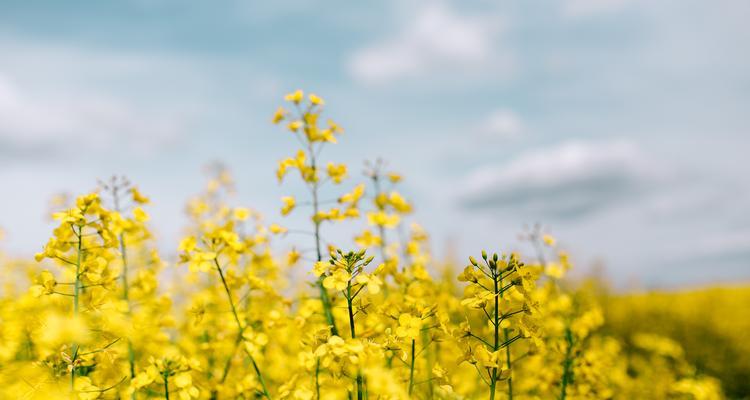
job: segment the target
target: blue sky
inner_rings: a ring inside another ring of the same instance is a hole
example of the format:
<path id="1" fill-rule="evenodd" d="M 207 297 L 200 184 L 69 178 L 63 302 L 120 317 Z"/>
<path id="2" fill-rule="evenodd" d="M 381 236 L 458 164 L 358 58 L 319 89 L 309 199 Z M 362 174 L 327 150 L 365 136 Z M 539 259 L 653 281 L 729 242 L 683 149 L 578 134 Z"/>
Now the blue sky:
<path id="1" fill-rule="evenodd" d="M 381 156 L 407 177 L 403 190 L 418 204 L 415 219 L 430 230 L 437 255 L 453 252 L 462 258 L 483 248 L 522 249 L 516 237 L 525 225 L 541 222 L 571 252 L 582 270 L 601 263 L 619 285 L 667 286 L 750 279 L 750 135 L 750 55 L 748 51 L 750 4 L 740 1 L 650 1 L 636 0 L 487 1 L 269 2 L 232 1 L 200 2 L 146 0 L 113 2 L 6 1 L 0 7 L 0 179 L 6 195 L 0 196 L 0 224 L 8 234 L 2 246 L 15 254 L 33 253 L 44 243 L 51 227 L 43 217 L 50 196 L 61 191 L 77 193 L 93 188 L 96 178 L 125 173 L 153 198 L 152 219 L 166 249 L 172 248 L 184 224 L 183 203 L 203 186 L 202 166 L 220 159 L 236 173 L 239 203 L 250 205 L 278 222 L 278 198 L 289 191 L 274 180 L 274 163 L 293 151 L 294 141 L 268 122 L 285 92 L 298 88 L 318 93 L 328 100 L 328 114 L 347 128 L 341 144 L 326 151 L 330 159 L 348 162 L 355 176 L 363 160 Z"/>

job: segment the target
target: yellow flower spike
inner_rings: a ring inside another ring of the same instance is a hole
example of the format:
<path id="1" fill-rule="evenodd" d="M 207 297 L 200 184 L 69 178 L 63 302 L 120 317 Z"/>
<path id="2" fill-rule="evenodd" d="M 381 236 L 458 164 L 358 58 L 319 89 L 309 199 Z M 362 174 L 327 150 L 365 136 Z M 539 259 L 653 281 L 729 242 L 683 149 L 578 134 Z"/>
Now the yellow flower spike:
<path id="1" fill-rule="evenodd" d="M 302 101 L 304 94 L 302 90 L 295 90 L 297 91 L 288 94 L 284 96 L 285 101 L 292 102 L 295 104 L 299 104 Z"/>
<path id="2" fill-rule="evenodd" d="M 556 241 L 554 237 L 548 234 L 544 234 L 542 238 L 543 242 L 548 246 L 552 247 L 555 245 Z"/>

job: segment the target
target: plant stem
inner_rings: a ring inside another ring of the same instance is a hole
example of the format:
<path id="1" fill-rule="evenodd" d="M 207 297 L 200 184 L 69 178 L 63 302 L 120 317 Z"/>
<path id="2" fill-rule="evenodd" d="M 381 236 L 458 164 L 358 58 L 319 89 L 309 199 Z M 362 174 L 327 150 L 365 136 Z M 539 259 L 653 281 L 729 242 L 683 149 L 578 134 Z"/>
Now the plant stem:
<path id="1" fill-rule="evenodd" d="M 169 374 L 165 373 L 163 375 L 164 386 L 165 394 L 165 399 L 168 400 L 169 400 L 169 390 L 168 379 L 168 375 Z"/>
<path id="2" fill-rule="evenodd" d="M 316 219 L 319 211 L 318 182 L 316 181 L 312 183 L 313 211 L 314 235 L 316 244 L 317 262 L 322 260 L 320 229 L 321 222 Z M 332 310 L 331 302 L 327 290 L 323 285 L 323 277 L 321 276 L 318 280 L 317 284 L 319 289 L 322 303 L 326 320 L 331 329 L 331 334 L 338 337 L 338 332 Z M 311 167 L 313 171 L 317 170 L 315 154 L 311 144 L 308 144 L 308 151 L 311 161 Z"/>
<path id="3" fill-rule="evenodd" d="M 356 339 L 356 334 L 354 316 L 353 307 L 352 300 L 353 302 L 352 293 L 351 280 L 347 282 L 346 296 L 349 318 L 351 339 Z M 363 400 L 363 379 L 362 375 L 359 370 L 356 377 L 357 391 L 357 400 Z"/>
<path id="4" fill-rule="evenodd" d="M 504 342 L 509 344 L 505 346 L 506 354 L 506 365 L 509 371 L 511 370 L 511 356 L 509 339 L 508 328 L 503 329 L 504 335 Z M 508 394 L 508 399 L 511 400 L 513 399 L 513 392 L 512 375 L 510 375 L 507 380 Z"/>
<path id="5" fill-rule="evenodd" d="M 498 351 L 500 343 L 499 334 L 499 326 L 500 322 L 499 313 L 499 304 L 500 288 L 499 275 L 496 270 L 493 270 L 494 300 L 494 314 L 493 318 L 494 336 L 493 353 Z M 491 374 L 490 393 L 490 399 L 494 400 L 498 375 L 498 368 L 494 367 Z"/>
<path id="6" fill-rule="evenodd" d="M 82 261 L 82 232 L 83 228 L 79 226 L 77 234 L 77 255 L 74 288 L 74 316 L 77 317 L 79 312 L 79 294 L 81 285 L 80 278 L 80 269 Z M 75 377 L 76 369 L 75 364 L 78 352 L 78 345 L 74 342 L 71 346 L 71 364 L 72 362 L 71 371 L 71 389 L 75 391 Z"/>
<path id="7" fill-rule="evenodd" d="M 217 258 L 214 258 L 214 263 L 221 279 L 224 288 L 228 298 L 233 316 L 238 328 L 238 333 L 236 341 L 237 346 L 241 341 L 245 328 L 240 320 L 229 288 L 220 265 Z M 249 353 L 247 353 L 253 365 L 259 380 L 262 386 L 265 397 L 270 400 L 271 398 L 266 388 L 265 382 L 261 372 L 256 363 L 253 356 Z M 224 382 L 228 373 L 229 366 L 227 366 L 224 371 L 224 375 L 221 382 Z M 234 350 L 233 353 L 230 357 L 230 362 L 234 355 Z"/>
<path id="8" fill-rule="evenodd" d="M 129 296 L 128 267 L 127 250 L 125 242 L 125 236 L 122 231 L 118 236 L 120 247 L 122 265 L 123 265 L 122 277 L 123 291 L 123 298 L 128 307 L 127 312 L 129 316 L 131 314 Z M 128 357 L 130 376 L 132 380 L 135 376 L 135 352 L 131 341 L 128 337 Z M 112 191 L 115 210 L 119 213 L 121 212 L 119 194 L 116 185 Z M 131 396 L 132 400 L 136 400 L 136 392 L 134 391 Z"/>
<path id="9" fill-rule="evenodd" d="M 510 345 L 513 341 L 509 341 L 509 330 L 504 327 L 503 332 L 504 340 L 506 356 L 506 365 L 510 374 L 507 381 L 508 395 L 508 399 L 511 400 L 513 399 L 513 388 L 511 364 L 511 352 Z M 498 272 L 499 280 L 499 286 L 502 287 L 502 274 Z M 501 299 L 503 296 L 503 291 L 499 295 Z M 514 313 L 508 313 L 511 315 Z M 499 323 L 499 320 L 495 322 Z"/>
<path id="10" fill-rule="evenodd" d="M 426 358 L 426 382 L 428 386 L 427 393 L 427 398 L 433 398 L 433 385 L 432 378 L 433 356 L 433 352 L 431 351 L 429 338 L 429 331 L 425 328 L 422 332 L 422 344 L 423 348 L 426 353 L 425 360 Z"/>
<path id="11" fill-rule="evenodd" d="M 415 350 L 415 339 L 412 339 L 411 344 L 411 356 L 410 373 L 409 384 L 408 393 L 410 397 L 413 391 L 414 379 L 415 355 L 416 355 Z"/>
<path id="12" fill-rule="evenodd" d="M 249 356 L 260 383 L 265 397 L 270 400 L 271 398 L 266 385 L 265 381 L 261 372 L 254 358 L 248 352 L 248 356 Z"/>
<path id="13" fill-rule="evenodd" d="M 318 357 L 316 360 L 315 375 L 316 400 L 320 400 L 320 384 L 319 380 L 320 364 L 320 360 Z"/>
<path id="14" fill-rule="evenodd" d="M 560 400 L 566 400 L 566 390 L 569 383 L 570 383 L 572 362 L 573 361 L 571 356 L 573 344 L 572 332 L 570 328 L 566 328 L 565 337 L 567 345 L 565 357 L 563 364 L 563 373 L 561 387 L 561 391 Z"/>

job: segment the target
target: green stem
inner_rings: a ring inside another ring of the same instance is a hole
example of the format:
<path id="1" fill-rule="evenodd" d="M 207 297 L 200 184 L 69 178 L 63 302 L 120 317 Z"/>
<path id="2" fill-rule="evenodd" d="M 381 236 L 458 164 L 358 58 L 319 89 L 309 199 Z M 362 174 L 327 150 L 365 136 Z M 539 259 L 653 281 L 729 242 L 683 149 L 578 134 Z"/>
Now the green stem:
<path id="1" fill-rule="evenodd" d="M 254 358 L 248 353 L 248 357 L 249 356 L 260 383 L 265 397 L 270 400 L 271 398 L 264 379 L 262 374 Z"/>
<path id="2" fill-rule="evenodd" d="M 317 283 L 319 290 L 326 320 L 331 329 L 331 334 L 338 337 L 338 332 L 332 310 L 331 300 L 330 300 L 327 289 L 323 285 L 323 276 L 321 276 Z M 318 183 L 315 181 L 312 185 L 313 207 L 314 229 L 314 234 L 316 246 L 317 261 L 321 261 L 322 257 L 320 227 L 321 223 L 315 219 L 319 211 L 318 187 Z M 316 162 L 315 155 L 311 146 L 308 148 L 311 159 L 311 167 L 315 172 L 316 168 Z"/>
<path id="3" fill-rule="evenodd" d="M 499 309 L 500 287 L 499 276 L 494 269 L 493 272 L 494 298 L 494 314 L 493 318 L 494 334 L 493 352 L 497 352 L 500 345 L 499 330 L 500 320 Z M 498 376 L 498 367 L 492 368 L 490 388 L 490 399 L 494 400 L 495 397 L 496 387 Z"/>
<path id="4" fill-rule="evenodd" d="M 214 258 L 214 263 L 219 275 L 228 298 L 233 316 L 238 327 L 237 344 L 241 342 L 245 328 L 240 320 L 232 297 L 230 288 L 229 288 L 220 265 L 217 258 Z M 270 400 L 271 398 L 266 388 L 264 379 L 261 372 L 256 363 L 252 355 L 248 353 L 248 355 L 253 365 L 264 392 L 265 397 Z M 222 378 L 222 384 L 228 374 L 229 366 L 225 368 L 224 375 Z M 231 360 L 234 356 L 234 351 L 229 360 Z"/>
<path id="5" fill-rule="evenodd" d="M 563 364 L 563 373 L 561 387 L 561 391 L 560 400 L 566 400 L 566 390 L 569 383 L 570 383 L 572 362 L 573 361 L 571 356 L 572 352 L 573 342 L 572 332 L 570 328 L 566 328 L 565 335 L 566 343 L 567 345 L 565 357 Z"/>
<path id="6" fill-rule="evenodd" d="M 509 371 L 511 370 L 511 357 L 510 346 L 508 329 L 503 329 L 504 335 L 504 343 L 509 343 L 505 348 L 506 352 L 506 365 Z M 508 380 L 507 378 L 508 396 L 509 400 L 513 400 L 513 390 L 512 375 L 509 375 Z"/>
<path id="7" fill-rule="evenodd" d="M 509 341 L 509 330 L 504 327 L 503 332 L 504 339 L 506 358 L 506 365 L 510 374 L 507 379 L 508 397 L 509 400 L 513 400 L 513 387 L 511 367 L 511 350 L 510 345 L 513 341 Z M 498 286 L 502 288 L 502 274 L 498 272 Z M 515 313 L 508 313 L 504 315 L 503 314 L 502 319 L 506 318 Z M 500 322 L 501 321 L 496 319 L 496 329 Z M 503 298 L 503 292 L 501 291 L 498 297 Z M 496 305 L 496 316 L 497 314 L 497 307 Z"/>
<path id="8" fill-rule="evenodd" d="M 320 360 L 318 357 L 316 360 L 315 375 L 316 400 L 320 400 L 320 384 L 319 380 L 320 366 Z"/>
<path id="9" fill-rule="evenodd" d="M 352 292 L 351 281 L 347 282 L 346 296 L 349 318 L 350 330 L 351 338 L 354 339 L 356 338 L 356 334 L 354 317 Z M 363 379 L 362 375 L 359 370 L 356 377 L 357 393 L 357 400 L 363 400 Z"/>
<path id="10" fill-rule="evenodd" d="M 128 272 L 127 251 L 124 239 L 124 234 L 120 233 L 119 237 L 121 256 L 123 267 L 122 275 L 123 291 L 123 298 L 127 305 L 128 309 L 127 313 L 130 314 L 131 312 L 130 308 L 129 293 Z M 135 377 L 135 354 L 133 345 L 131 340 L 128 337 L 128 358 L 130 375 L 131 379 Z M 132 400 L 136 400 L 136 392 L 133 392 L 131 396 Z"/>
<path id="11" fill-rule="evenodd" d="M 82 261 L 82 232 L 83 228 L 79 226 L 77 234 L 77 255 L 74 288 L 74 316 L 78 317 L 79 309 L 79 294 L 81 286 L 80 277 L 80 269 Z M 76 370 L 75 363 L 77 358 L 79 347 L 78 349 L 78 344 L 74 343 L 71 346 L 71 353 L 72 351 L 71 360 L 72 365 L 71 368 L 71 389 L 75 390 L 75 376 Z"/>
<path id="12" fill-rule="evenodd" d="M 411 344 L 411 355 L 410 374 L 408 392 L 409 396 L 411 396 L 413 391 L 414 382 L 414 378 L 415 356 L 416 355 L 415 350 L 415 339 L 412 339 Z"/>
<path id="13" fill-rule="evenodd" d="M 164 386 L 165 394 L 165 399 L 168 400 L 169 400 L 169 390 L 168 379 L 168 375 L 169 374 L 165 373 L 163 375 Z"/>
<path id="14" fill-rule="evenodd" d="M 426 371 L 426 380 L 428 387 L 428 394 L 427 398 L 434 398 L 433 391 L 432 373 L 433 363 L 433 352 L 431 351 L 430 342 L 429 330 L 425 329 L 422 332 L 422 344 L 423 348 L 426 353 L 426 362 L 427 364 L 425 369 Z"/>

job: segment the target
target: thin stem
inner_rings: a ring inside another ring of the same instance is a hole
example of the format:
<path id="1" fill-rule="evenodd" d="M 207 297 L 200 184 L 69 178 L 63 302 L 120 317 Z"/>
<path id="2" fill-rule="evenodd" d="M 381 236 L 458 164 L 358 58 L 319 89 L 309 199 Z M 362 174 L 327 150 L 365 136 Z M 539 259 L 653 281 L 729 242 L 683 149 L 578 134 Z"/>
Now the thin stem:
<path id="1" fill-rule="evenodd" d="M 322 261 L 321 241 L 320 228 L 321 222 L 316 219 L 319 211 L 318 187 L 319 186 L 317 181 L 312 183 L 311 187 L 313 207 L 313 213 L 314 233 L 316 248 L 317 261 Z M 332 310 L 331 302 L 327 291 L 322 282 L 324 278 L 321 276 L 317 283 L 318 285 L 324 310 L 325 317 L 328 324 L 331 328 L 332 335 L 338 336 L 338 332 Z M 312 149 L 312 145 L 308 143 L 308 150 L 311 160 L 311 167 L 314 173 L 317 171 L 316 156 Z M 305 118 L 301 119 L 305 122 Z"/>
<path id="2" fill-rule="evenodd" d="M 430 349 L 431 347 L 430 345 L 431 341 L 429 331 L 425 329 L 421 331 L 422 335 L 422 341 L 423 351 L 427 352 L 426 357 L 426 362 L 427 364 L 425 369 L 427 377 L 426 376 L 426 381 L 428 384 L 428 389 L 427 398 L 433 398 L 433 379 L 432 375 L 433 359 L 433 353 Z"/>
<path id="3" fill-rule="evenodd" d="M 415 356 L 415 339 L 412 339 L 411 344 L 411 357 L 410 372 L 409 385 L 408 392 L 409 396 L 411 396 L 413 391 L 414 382 L 414 378 Z"/>
<path id="4" fill-rule="evenodd" d="M 494 296 L 494 317 L 493 321 L 494 329 L 494 339 L 493 352 L 497 352 L 500 344 L 499 333 L 500 316 L 499 313 L 499 287 L 500 283 L 498 277 L 493 274 Z M 490 399 L 494 400 L 498 375 L 498 368 L 494 367 L 491 372 Z"/>
<path id="5" fill-rule="evenodd" d="M 354 339 L 356 338 L 356 334 L 354 317 L 353 304 L 352 304 L 354 296 L 352 296 L 352 290 L 351 279 L 347 283 L 346 296 L 349 318 L 351 338 Z M 357 399 L 362 400 L 363 396 L 363 379 L 362 375 L 359 370 L 356 377 L 357 391 Z"/>
<path id="6" fill-rule="evenodd" d="M 82 261 L 82 227 L 79 227 L 77 234 L 74 227 L 73 230 L 77 237 L 77 257 L 75 265 L 76 267 L 74 287 L 74 316 L 78 317 L 79 309 L 79 293 L 81 284 L 80 279 L 80 269 Z M 78 344 L 74 343 L 71 346 L 72 353 L 71 360 L 72 365 L 71 368 L 71 389 L 75 390 L 75 379 L 76 367 L 75 365 L 79 349 Z"/>
<path id="7" fill-rule="evenodd" d="M 572 357 L 572 353 L 573 341 L 572 332 L 570 328 L 566 328 L 565 335 L 566 343 L 567 345 L 565 357 L 563 364 L 563 373 L 561 387 L 561 391 L 560 400 L 566 400 L 566 390 L 571 378 Z"/>
<path id="8" fill-rule="evenodd" d="M 268 399 L 270 400 L 271 398 L 267 388 L 266 385 L 265 381 L 261 372 L 254 358 L 248 353 L 248 355 L 250 358 L 252 364 L 257 375 L 263 391 L 264 396 Z"/>
<path id="9" fill-rule="evenodd" d="M 123 290 L 123 299 L 127 305 L 127 314 L 131 313 L 130 307 L 128 273 L 128 265 L 127 250 L 125 242 L 125 236 L 122 231 L 118 236 L 120 247 L 121 259 L 123 266 L 122 278 Z M 135 353 L 132 341 L 128 338 L 127 342 L 128 346 L 128 357 L 130 376 L 131 380 L 135 377 Z M 119 214 L 121 211 L 119 194 L 117 186 L 113 186 L 113 190 L 112 192 L 115 209 Z M 132 400 L 136 400 L 136 392 L 134 391 L 131 396 Z"/>
<path id="10" fill-rule="evenodd" d="M 214 258 L 214 264 L 219 274 L 224 288 L 228 298 L 233 316 L 238 327 L 237 344 L 241 342 L 245 328 L 240 320 L 232 297 L 230 288 L 229 288 L 220 265 L 217 258 Z M 265 397 L 270 400 L 271 398 L 266 388 L 263 376 L 252 355 L 248 353 L 248 355 L 253 365 L 264 392 Z M 226 367 L 222 379 L 222 384 L 227 377 L 229 367 Z M 234 356 L 234 351 L 230 358 L 230 361 Z"/>
<path id="11" fill-rule="evenodd" d="M 320 359 L 316 357 L 315 376 L 315 377 L 316 399 L 320 400 L 320 384 L 319 380 L 320 366 Z"/>
<path id="12" fill-rule="evenodd" d="M 164 386 L 165 394 L 165 399 L 168 400 L 169 400 L 169 390 L 168 377 L 168 373 L 165 372 L 163 375 Z"/>
<path id="13" fill-rule="evenodd" d="M 509 330 L 504 327 L 503 332 L 504 340 L 506 356 L 506 366 L 510 374 L 508 377 L 507 382 L 508 396 L 509 400 L 513 400 L 513 384 L 512 380 L 511 359 L 511 352 L 510 343 L 513 343 L 509 339 Z M 523 310 L 520 310 L 515 312 L 511 312 L 501 315 L 501 320 L 503 320 Z M 500 286 L 502 286 L 502 274 L 500 274 L 498 278 Z M 499 295 L 502 299 L 503 295 L 503 291 Z"/>

